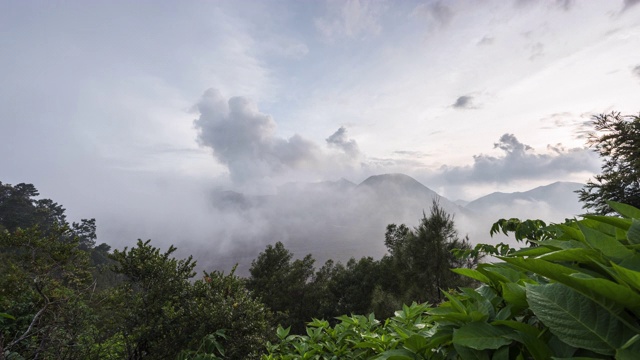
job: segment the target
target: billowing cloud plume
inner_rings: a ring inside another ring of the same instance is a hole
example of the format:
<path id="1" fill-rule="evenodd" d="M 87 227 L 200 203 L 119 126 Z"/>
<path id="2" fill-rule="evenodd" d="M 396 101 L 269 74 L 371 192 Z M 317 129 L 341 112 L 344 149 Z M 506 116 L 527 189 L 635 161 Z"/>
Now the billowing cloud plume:
<path id="1" fill-rule="evenodd" d="M 346 128 L 340 127 L 337 131 L 326 139 L 327 145 L 338 148 L 345 152 L 347 154 L 353 157 L 356 157 L 360 155 L 360 151 L 358 146 L 355 140 L 348 138 L 346 132 Z"/>
<path id="2" fill-rule="evenodd" d="M 341 127 L 326 139 L 327 146 L 340 151 L 327 151 L 316 143 L 296 134 L 287 139 L 277 135 L 275 121 L 270 115 L 260 112 L 255 103 L 244 97 L 225 98 L 218 90 L 208 89 L 196 106 L 200 116 L 193 122 L 198 134 L 197 139 L 200 145 L 210 148 L 215 158 L 228 168 L 231 181 L 238 185 L 280 177 L 285 174 L 289 177 L 294 172 L 302 177 L 306 174 L 315 177 L 334 176 L 336 172 L 349 170 L 358 164 L 361 155 L 357 142 L 347 137 L 347 128 Z"/>
<path id="3" fill-rule="evenodd" d="M 504 156 L 475 155 L 473 165 L 458 167 L 443 167 L 440 174 L 445 182 L 450 184 L 475 183 L 508 183 L 512 181 L 526 179 L 530 180 L 552 178 L 579 172 L 597 172 L 600 164 L 596 154 L 586 148 L 578 148 L 566 149 L 559 144 L 548 148 L 549 154 L 536 154 L 530 146 L 522 143 L 512 134 L 503 134 L 498 142 L 494 144 L 494 148 L 500 149 L 504 152 Z"/>
<path id="4" fill-rule="evenodd" d="M 250 179 L 266 177 L 290 169 L 304 168 L 314 165 L 318 160 L 319 149 L 315 144 L 296 134 L 288 139 L 275 136 L 276 124 L 272 117 L 259 111 L 254 103 L 243 97 L 233 97 L 226 101 L 218 90 L 209 89 L 204 94 L 197 106 L 201 116 L 193 122 L 198 132 L 198 140 L 200 144 L 211 148 L 215 157 L 222 163 L 228 166 L 231 178 L 234 182 L 243 183 Z"/>

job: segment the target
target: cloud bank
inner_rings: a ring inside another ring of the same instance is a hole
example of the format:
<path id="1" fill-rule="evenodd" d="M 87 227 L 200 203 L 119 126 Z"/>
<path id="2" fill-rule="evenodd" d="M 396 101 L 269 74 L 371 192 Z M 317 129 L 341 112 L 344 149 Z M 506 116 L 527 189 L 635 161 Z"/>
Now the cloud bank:
<path id="1" fill-rule="evenodd" d="M 439 175 L 448 184 L 475 183 L 507 183 L 517 180 L 526 180 L 542 179 L 553 177 L 559 178 L 573 173 L 586 172 L 597 172 L 599 168 L 599 160 L 596 154 L 586 148 L 576 148 L 566 149 L 560 144 L 553 146 L 547 146 L 550 153 L 542 154 L 535 153 L 532 147 L 521 142 L 512 134 L 506 133 L 501 136 L 498 142 L 494 144 L 494 149 L 499 149 L 503 151 L 503 156 L 493 156 L 481 154 L 473 156 L 473 165 L 454 167 L 444 166 Z"/>

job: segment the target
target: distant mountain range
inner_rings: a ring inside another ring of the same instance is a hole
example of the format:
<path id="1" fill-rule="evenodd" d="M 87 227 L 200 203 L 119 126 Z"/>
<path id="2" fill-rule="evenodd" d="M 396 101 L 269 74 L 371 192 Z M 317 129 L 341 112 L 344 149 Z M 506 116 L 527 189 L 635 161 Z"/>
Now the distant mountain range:
<path id="1" fill-rule="evenodd" d="M 511 215 L 504 215 L 512 217 L 543 217 L 548 214 L 539 212 L 539 207 L 543 206 L 556 213 L 562 214 L 566 217 L 571 217 L 583 213 L 581 204 L 579 203 L 576 191 L 582 188 L 584 184 L 572 182 L 556 182 L 549 185 L 538 187 L 528 191 L 508 193 L 497 192 L 481 197 L 466 204 L 465 208 L 478 214 L 485 213 L 503 213 L 506 211 L 514 211 Z M 548 219 L 551 220 L 561 221 L 563 219 Z M 526 208 L 529 205 L 530 209 Z"/>
<path id="2" fill-rule="evenodd" d="M 281 186 L 275 195 L 263 196 L 252 196 L 230 191 L 215 192 L 212 197 L 212 206 L 227 217 L 235 215 L 220 235 L 227 236 L 228 256 L 211 258 L 214 267 L 226 270 L 236 263 L 240 263 L 239 273 L 245 273 L 250 263 L 266 245 L 281 241 L 299 257 L 311 252 L 320 264 L 328 259 L 345 261 L 352 257 L 372 256 L 378 258 L 385 253 L 384 238 L 386 226 L 391 223 L 403 223 L 415 227 L 424 212 L 428 214 L 433 201 L 437 200 L 445 210 L 455 215 L 456 224 L 461 236 L 468 234 L 472 242 L 489 242 L 488 231 L 492 223 L 501 218 L 540 218 L 546 221 L 558 221 L 581 214 L 581 207 L 574 192 L 584 186 L 578 183 L 558 182 L 524 192 L 506 193 L 493 193 L 469 202 L 454 202 L 441 196 L 411 177 L 403 174 L 384 174 L 369 177 L 358 185 L 344 179 L 314 183 L 289 183 Z"/>

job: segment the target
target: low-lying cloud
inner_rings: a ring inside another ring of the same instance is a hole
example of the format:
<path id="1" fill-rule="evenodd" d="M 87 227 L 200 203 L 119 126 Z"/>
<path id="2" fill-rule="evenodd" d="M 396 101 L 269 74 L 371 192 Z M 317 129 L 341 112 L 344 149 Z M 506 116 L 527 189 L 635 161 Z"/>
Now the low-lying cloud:
<path id="1" fill-rule="evenodd" d="M 560 144 L 550 147 L 551 153 L 545 154 L 538 154 L 528 145 L 522 143 L 512 134 L 507 133 L 501 136 L 498 142 L 494 144 L 494 148 L 504 151 L 503 156 L 493 156 L 481 154 L 473 157 L 473 164 L 468 166 L 450 167 L 446 166 L 441 169 L 440 175 L 445 182 L 457 184 L 464 183 L 508 183 L 515 180 L 533 179 L 542 179 L 554 177 L 559 178 L 573 173 L 586 172 L 597 172 L 599 168 L 599 159 L 595 153 L 586 148 L 577 148 L 565 149 Z"/>

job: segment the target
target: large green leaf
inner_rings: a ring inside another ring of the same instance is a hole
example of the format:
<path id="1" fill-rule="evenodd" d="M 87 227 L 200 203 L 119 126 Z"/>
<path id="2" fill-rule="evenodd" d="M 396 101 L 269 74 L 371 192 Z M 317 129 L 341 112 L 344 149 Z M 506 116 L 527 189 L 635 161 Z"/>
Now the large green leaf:
<path id="1" fill-rule="evenodd" d="M 499 320 L 492 323 L 494 325 L 505 325 L 518 331 L 512 336 L 508 336 L 515 340 L 524 344 L 535 360 L 548 360 L 551 356 L 551 351 L 545 342 L 540 339 L 540 330 L 533 326 L 522 322 L 511 320 L 505 320 L 501 321 Z"/>
<path id="2" fill-rule="evenodd" d="M 510 304 L 514 306 L 516 311 L 528 307 L 525 292 L 525 288 L 517 283 L 502 283 L 502 295 L 505 301 Z"/>
<path id="3" fill-rule="evenodd" d="M 467 360 L 490 360 L 489 354 L 485 351 L 481 351 L 469 348 L 458 344 L 454 344 L 454 347 L 459 357 L 459 358 Z"/>
<path id="4" fill-rule="evenodd" d="M 629 218 L 631 218 L 640 219 L 640 210 L 634 207 L 629 205 L 611 201 L 608 201 L 607 204 L 618 213 L 624 217 Z"/>
<path id="5" fill-rule="evenodd" d="M 550 252 L 538 258 L 548 261 L 561 262 L 569 262 L 592 263 L 596 259 L 601 263 L 609 263 L 600 257 L 600 253 L 594 249 L 582 248 L 575 248 L 571 249 L 567 249 Z"/>
<path id="6" fill-rule="evenodd" d="M 427 340 L 424 336 L 418 335 L 412 335 L 412 336 L 405 340 L 404 343 L 404 347 L 409 350 L 417 353 L 421 351 L 426 348 L 427 344 Z"/>
<path id="7" fill-rule="evenodd" d="M 489 278 L 480 272 L 474 269 L 462 268 L 456 268 L 451 270 L 456 273 L 476 280 L 486 284 L 488 284 L 492 281 Z"/>
<path id="8" fill-rule="evenodd" d="M 546 247 L 556 249 L 554 250 L 565 249 L 588 248 L 588 246 L 582 242 L 577 240 L 570 240 L 572 239 L 565 240 L 550 239 L 542 241 L 535 242 L 542 247 Z M 518 252 L 514 253 L 517 254 Z"/>
<path id="9" fill-rule="evenodd" d="M 459 329 L 454 330 L 453 335 L 453 343 L 473 349 L 478 350 L 493 349 L 497 349 L 503 346 L 512 343 L 510 339 L 504 337 L 504 336 L 513 332 L 512 330 L 493 326 L 485 322 L 473 322 L 462 325 Z"/>
<path id="10" fill-rule="evenodd" d="M 610 216 L 592 215 L 584 215 L 583 218 L 590 219 L 596 221 L 605 223 L 624 230 L 628 230 L 631 225 L 631 220 L 627 219 Z"/>
<path id="11" fill-rule="evenodd" d="M 615 239 L 616 238 L 578 223 L 587 243 L 594 249 L 601 252 L 605 256 L 613 260 L 620 261 L 626 258 L 634 256 L 634 252 Z"/>
<path id="12" fill-rule="evenodd" d="M 626 267 L 619 266 L 614 263 L 612 263 L 613 268 L 617 274 L 623 281 L 637 290 L 640 291 L 640 272 L 625 268 Z"/>
<path id="13" fill-rule="evenodd" d="M 518 250 L 511 253 L 510 255 L 513 256 L 540 256 L 555 250 L 555 249 L 548 247 L 540 246 L 536 246 L 538 247 L 528 248 L 522 248 Z M 536 244 L 546 243 L 546 241 L 535 241 Z"/>
<path id="14" fill-rule="evenodd" d="M 601 306 L 590 299 L 565 285 L 555 283 L 544 285 L 526 285 L 527 297 L 532 311 L 558 338 L 569 345 L 593 351 L 600 354 L 609 355 L 614 355 L 616 350 L 636 333 L 618 319 L 616 315 L 606 308 Z"/>
<path id="15" fill-rule="evenodd" d="M 556 224 L 558 225 L 553 225 L 549 228 L 553 228 L 557 231 L 563 234 L 559 237 L 576 240 L 584 243 L 584 236 L 580 230 L 574 225 L 562 224 Z"/>
<path id="16" fill-rule="evenodd" d="M 507 258 L 500 258 L 505 261 L 521 268 L 546 277 L 571 287 L 577 290 L 587 296 L 595 300 L 595 297 L 600 297 L 612 300 L 617 304 L 624 306 L 636 312 L 640 311 L 640 295 L 636 292 L 627 287 L 603 278 L 595 278 L 583 273 L 579 273 L 578 270 L 554 263 L 539 259 Z"/>
<path id="17" fill-rule="evenodd" d="M 633 219 L 632 223 L 627 233 L 627 240 L 628 240 L 630 244 L 640 244 L 640 221 L 636 219 Z"/>

